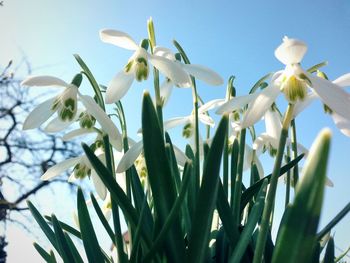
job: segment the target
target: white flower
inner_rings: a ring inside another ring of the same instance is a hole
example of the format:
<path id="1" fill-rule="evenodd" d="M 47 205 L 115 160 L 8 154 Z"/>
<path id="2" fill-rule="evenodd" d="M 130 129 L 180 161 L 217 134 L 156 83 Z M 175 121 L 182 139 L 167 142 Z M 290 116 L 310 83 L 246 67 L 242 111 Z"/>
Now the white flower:
<path id="1" fill-rule="evenodd" d="M 24 80 L 20 85 L 29 86 L 56 86 L 65 87 L 65 90 L 60 94 L 38 105 L 27 117 L 24 122 L 23 126 L 23 130 L 36 128 L 48 120 L 57 110 L 58 116 L 50 121 L 45 130 L 49 132 L 56 132 L 62 130 L 80 118 L 84 117 L 88 114 L 93 126 L 94 122 L 94 118 L 101 125 L 102 131 L 109 135 L 110 138 L 118 143 L 118 148 L 121 149 L 121 135 L 118 129 L 104 111 L 99 106 L 92 97 L 81 94 L 78 90 L 77 85 L 73 84 L 68 84 L 64 81 L 58 78 L 50 76 L 32 76 Z M 77 110 L 78 99 L 85 107 L 86 111 Z M 81 79 L 78 82 L 78 86 L 80 85 Z M 77 81 L 73 80 L 73 83 Z M 80 114 L 86 114 L 83 116 Z"/>
<path id="2" fill-rule="evenodd" d="M 307 50 L 306 44 L 298 40 L 285 37 L 282 44 L 275 50 L 275 56 L 286 66 L 284 70 L 275 73 L 272 78 L 270 85 L 257 95 L 250 95 L 248 107 L 241 124 L 242 129 L 248 127 L 260 120 L 282 91 L 290 103 L 295 103 L 299 101 L 303 101 L 308 95 L 309 88 L 329 107 L 334 111 L 344 117 L 350 120 L 350 102 L 349 95 L 337 85 L 325 79 L 313 75 L 305 71 L 301 68 L 300 63 Z M 226 111 L 231 111 L 238 108 L 231 107 Z"/>
<path id="3" fill-rule="evenodd" d="M 126 49 L 135 51 L 122 71 L 119 72 L 112 80 L 109 84 L 106 93 L 106 103 L 112 103 L 120 100 L 126 93 L 135 79 L 139 81 L 146 80 L 149 74 L 149 62 L 163 74 L 179 86 L 190 86 L 191 82 L 187 73 L 176 63 L 166 58 L 160 56 L 149 54 L 142 46 L 138 46 L 132 38 L 127 34 L 123 32 L 109 29 L 104 29 L 100 31 L 100 37 L 103 42 L 112 44 Z"/>
<path id="4" fill-rule="evenodd" d="M 214 86 L 218 86 L 223 84 L 223 80 L 221 76 L 212 70 L 204 66 L 195 64 L 185 64 L 178 61 L 175 56 L 173 52 L 169 49 L 162 47 L 154 47 L 154 55 L 160 56 L 168 59 L 179 65 L 185 71 L 197 79 L 201 80 L 210 85 Z M 161 84 L 160 89 L 161 96 L 163 100 L 163 105 L 165 105 L 169 98 L 172 91 L 173 86 L 177 84 L 167 77 L 164 82 Z"/>
<path id="5" fill-rule="evenodd" d="M 67 181 L 73 181 L 77 179 L 82 179 L 87 176 L 91 177 L 92 180 L 95 187 L 96 191 L 101 199 L 105 199 L 107 194 L 107 190 L 105 186 L 96 172 L 92 167 L 86 155 L 84 155 L 77 157 L 68 159 L 51 167 L 42 175 L 41 180 L 49 180 L 61 174 L 72 167 L 74 167 L 73 172 Z M 99 149 L 95 153 L 102 162 L 105 162 L 105 156 L 104 152 Z"/>

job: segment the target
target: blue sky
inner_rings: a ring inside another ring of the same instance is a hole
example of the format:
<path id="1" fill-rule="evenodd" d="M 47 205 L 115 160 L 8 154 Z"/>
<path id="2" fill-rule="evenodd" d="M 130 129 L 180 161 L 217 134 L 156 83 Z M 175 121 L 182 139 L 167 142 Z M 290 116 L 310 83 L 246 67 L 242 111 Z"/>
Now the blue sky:
<path id="1" fill-rule="evenodd" d="M 152 15 L 155 25 L 158 44 L 171 48 L 173 39 L 178 40 L 186 50 L 192 62 L 205 65 L 214 69 L 226 79 L 231 75 L 236 75 L 235 85 L 240 96 L 247 93 L 256 80 L 268 72 L 282 69 L 283 65 L 272 54 L 285 35 L 303 40 L 308 44 L 308 51 L 302 63 L 305 68 L 326 60 L 330 63 L 324 69 L 331 80 L 350 71 L 350 3 L 344 0 L 294 1 L 185 1 L 162 1 L 158 0 L 140 1 L 120 1 L 64 0 L 58 1 L 36 0 L 29 1 L 7 0 L 0 9 L 1 39 L 0 65 L 5 65 L 9 59 L 19 60 L 24 53 L 32 65 L 34 74 L 52 74 L 68 81 L 80 70 L 72 55 L 77 52 L 85 60 L 100 83 L 107 84 L 114 74 L 124 66 L 131 53 L 100 41 L 97 32 L 103 28 L 113 28 L 128 32 L 137 41 L 147 37 L 146 20 Z M 327 189 L 322 217 L 323 225 L 349 201 L 348 189 L 350 184 L 349 161 L 350 138 L 344 136 L 338 131 L 329 117 L 324 115 L 320 103 L 316 103 L 300 115 L 297 121 L 299 141 L 309 147 L 320 129 L 328 125 L 333 131 L 332 149 L 328 175 L 334 183 L 336 187 Z M 130 135 L 135 138 L 137 129 L 140 125 L 139 119 L 142 90 L 151 87 L 149 81 L 140 85 L 134 85 L 123 101 L 129 122 Z M 165 110 L 165 119 L 177 116 L 188 115 L 191 111 L 191 91 L 177 88 Z M 350 217 L 348 215 L 336 230 L 335 236 L 336 244 L 343 249 L 350 243 L 349 236 Z M 199 93 L 205 101 L 224 96 L 225 87 L 209 87 L 199 82 Z M 267 158 L 266 171 L 270 173 L 271 159 Z"/>

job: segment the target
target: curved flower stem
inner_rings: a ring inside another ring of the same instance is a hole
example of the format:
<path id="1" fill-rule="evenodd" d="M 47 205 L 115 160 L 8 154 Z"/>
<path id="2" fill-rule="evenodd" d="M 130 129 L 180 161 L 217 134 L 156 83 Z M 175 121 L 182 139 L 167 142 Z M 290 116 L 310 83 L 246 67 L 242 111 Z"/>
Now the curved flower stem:
<path id="1" fill-rule="evenodd" d="M 291 139 L 292 145 L 293 159 L 297 157 L 298 155 L 297 147 L 297 143 L 296 126 L 294 118 L 291 122 Z M 297 164 L 293 169 L 293 174 L 294 188 L 294 190 L 299 178 L 299 169 Z"/>
<path id="2" fill-rule="evenodd" d="M 270 223 L 270 218 L 272 210 L 274 206 L 275 196 L 277 187 L 278 177 L 280 170 L 281 165 L 285 146 L 288 135 L 288 131 L 291 121 L 293 117 L 294 104 L 289 104 L 283 120 L 282 129 L 280 137 L 279 144 L 272 174 L 268 191 L 265 205 L 260 226 L 260 229 L 255 250 L 254 258 L 253 263 L 258 263 L 262 262 L 263 250 L 264 252 L 268 232 Z"/>
<path id="3" fill-rule="evenodd" d="M 291 174 L 290 170 L 288 170 L 286 176 L 286 187 L 285 204 L 285 209 L 289 203 L 290 199 L 290 192 L 291 178 Z M 290 153 L 290 147 L 287 147 L 287 152 L 286 161 L 288 164 L 291 160 Z"/>
<path id="4" fill-rule="evenodd" d="M 159 71 L 154 67 L 153 68 L 154 84 L 155 96 L 156 104 L 156 108 L 158 119 L 159 121 L 162 134 L 164 134 L 163 128 L 163 114 L 162 112 L 163 102 L 160 95 L 159 75 Z M 156 45 L 155 33 L 154 26 L 152 18 L 150 18 L 147 22 L 148 33 L 150 45 L 150 50 L 152 55 L 154 51 L 154 48 Z"/>
<path id="5" fill-rule="evenodd" d="M 195 169 L 195 196 L 196 196 L 199 190 L 200 180 L 200 156 L 199 135 L 199 122 L 198 113 L 199 97 L 197 92 L 195 78 L 191 76 L 192 88 L 192 93 L 194 109 L 195 123 L 195 165 L 194 163 Z M 177 48 L 183 59 L 185 64 L 191 64 L 185 52 L 179 43 L 175 40 L 173 42 L 176 48 Z"/>

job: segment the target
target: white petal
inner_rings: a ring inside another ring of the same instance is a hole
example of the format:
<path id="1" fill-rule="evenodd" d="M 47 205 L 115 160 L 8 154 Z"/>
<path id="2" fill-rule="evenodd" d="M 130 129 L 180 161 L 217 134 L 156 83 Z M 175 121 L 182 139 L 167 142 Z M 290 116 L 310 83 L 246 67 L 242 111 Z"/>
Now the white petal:
<path id="1" fill-rule="evenodd" d="M 191 122 L 191 117 L 193 116 L 189 115 L 191 116 L 181 117 L 176 117 L 168 120 L 164 122 L 164 130 L 166 131 L 177 126 L 183 125 L 187 124 Z"/>
<path id="2" fill-rule="evenodd" d="M 297 116 L 306 108 L 314 101 L 319 97 L 313 92 L 310 92 L 302 101 L 298 101 L 295 103 L 293 115 L 295 119 L 296 115 Z"/>
<path id="3" fill-rule="evenodd" d="M 264 171 L 263 166 L 259 159 L 258 159 L 256 155 L 255 158 L 254 162 L 256 165 L 259 175 L 260 178 L 263 178 L 264 176 Z"/>
<path id="4" fill-rule="evenodd" d="M 107 104 L 110 104 L 118 101 L 126 94 L 132 83 L 134 79 L 134 72 L 130 71 L 131 72 L 127 73 L 123 70 L 122 70 L 111 80 L 106 91 L 106 94 L 105 99 Z"/>
<path id="5" fill-rule="evenodd" d="M 81 156 L 73 158 L 69 159 L 68 159 L 57 164 L 51 167 L 42 175 L 41 180 L 48 180 L 54 177 L 59 175 L 71 167 L 75 166 L 77 164 L 81 161 L 82 157 Z"/>
<path id="6" fill-rule="evenodd" d="M 242 96 L 235 97 L 226 102 L 220 106 L 216 112 L 216 114 L 222 114 L 236 110 L 238 110 L 242 108 L 255 99 L 256 99 L 259 94 L 260 93 L 255 93 L 251 94 Z"/>
<path id="7" fill-rule="evenodd" d="M 346 73 L 348 74 L 345 74 L 336 79 L 337 80 L 331 81 L 335 84 L 341 87 L 349 87 L 350 85 L 350 73 Z"/>
<path id="8" fill-rule="evenodd" d="M 169 49 L 164 47 L 156 46 L 153 51 L 153 53 L 154 55 L 163 57 L 173 61 L 177 60 L 176 59 L 174 53 Z"/>
<path id="9" fill-rule="evenodd" d="M 138 46 L 132 38 L 127 34 L 123 32 L 110 29 L 102 29 L 104 30 L 100 30 L 100 38 L 103 42 L 115 45 L 125 49 L 131 50 L 135 50 L 138 49 Z"/>
<path id="10" fill-rule="evenodd" d="M 29 114 L 26 118 L 23 124 L 23 130 L 32 129 L 39 127 L 40 125 L 46 121 L 52 116 L 55 111 L 51 109 L 54 102 L 56 98 L 55 97 L 50 99 L 49 99 L 40 104 L 32 111 Z"/>
<path id="11" fill-rule="evenodd" d="M 96 133 L 96 131 L 92 129 L 79 128 L 71 131 L 65 134 L 62 138 L 63 141 L 69 141 L 76 138 L 77 137 L 88 134 L 95 133 Z"/>
<path id="12" fill-rule="evenodd" d="M 201 122 L 206 125 L 208 125 L 212 127 L 216 126 L 215 125 L 215 123 L 213 119 L 209 116 L 203 113 L 201 114 L 199 114 L 198 117 Z"/>
<path id="13" fill-rule="evenodd" d="M 312 83 L 312 87 L 317 94 L 327 106 L 331 108 L 332 110 L 346 118 L 350 119 L 350 99 L 349 94 L 338 86 L 327 80 L 322 78 L 316 77 L 308 73 L 308 77 Z"/>
<path id="14" fill-rule="evenodd" d="M 265 114 L 265 121 L 266 133 L 272 137 L 278 140 L 279 139 L 282 128 L 281 118 L 278 112 L 274 110 L 269 109 Z"/>
<path id="15" fill-rule="evenodd" d="M 44 129 L 45 132 L 50 133 L 54 133 L 62 131 L 68 127 L 77 120 L 78 115 L 79 117 L 78 112 L 75 117 L 70 121 L 63 121 L 59 118 L 57 117 L 51 120 Z"/>
<path id="16" fill-rule="evenodd" d="M 253 144 L 253 149 L 260 153 L 263 147 L 263 146 L 267 146 L 270 144 L 273 148 L 277 149 L 278 148 L 279 138 L 275 138 L 266 133 L 263 133 L 257 137 Z"/>
<path id="17" fill-rule="evenodd" d="M 212 100 L 204 104 L 200 107 L 199 106 L 198 112 L 203 112 L 208 111 L 212 109 L 216 108 L 223 105 L 225 103 L 225 99 L 215 99 L 213 100 Z"/>
<path id="18" fill-rule="evenodd" d="M 123 171 L 123 173 L 117 173 L 116 176 L 116 180 L 118 184 L 123 190 L 126 194 L 127 191 L 126 186 L 126 175 Z"/>
<path id="19" fill-rule="evenodd" d="M 177 164 L 183 167 L 184 167 L 185 163 L 190 160 L 188 158 L 187 156 L 186 156 L 184 152 L 180 150 L 177 146 L 173 145 L 175 157 L 177 161 Z"/>
<path id="20" fill-rule="evenodd" d="M 182 64 L 183 69 L 188 73 L 197 79 L 201 80 L 205 82 L 210 85 L 217 86 L 222 85 L 224 81 L 223 80 L 221 76 L 212 70 L 204 66 L 193 64 Z"/>
<path id="21" fill-rule="evenodd" d="M 334 111 L 331 115 L 333 119 L 334 122 L 340 131 L 345 135 L 350 137 L 350 120 L 343 117 L 335 112 Z"/>
<path id="22" fill-rule="evenodd" d="M 250 103 L 246 112 L 243 119 L 241 126 L 242 128 L 246 128 L 254 124 L 261 119 L 264 114 L 276 99 L 280 92 L 279 87 L 278 87 L 274 85 L 271 85 L 267 87 L 256 97 L 256 99 Z"/>
<path id="23" fill-rule="evenodd" d="M 101 126 L 103 131 L 108 134 L 111 139 L 114 140 L 120 141 L 120 149 L 121 147 L 121 135 L 118 129 L 114 124 L 110 118 L 108 116 L 100 107 L 94 100 L 92 97 L 85 95 L 80 95 L 80 98 L 82 102 L 87 110 L 97 121 Z"/>
<path id="24" fill-rule="evenodd" d="M 107 190 L 104 184 L 100 178 L 97 174 L 95 170 L 91 170 L 91 178 L 95 187 L 97 193 L 99 197 L 103 200 L 106 198 L 107 194 Z"/>
<path id="25" fill-rule="evenodd" d="M 117 173 L 121 173 L 124 172 L 132 166 L 142 151 L 143 147 L 143 141 L 141 140 L 135 144 L 124 154 L 119 163 L 117 169 L 116 168 Z"/>
<path id="26" fill-rule="evenodd" d="M 177 85 L 181 86 L 182 87 L 190 87 L 191 85 L 191 80 L 189 76 L 182 68 L 179 63 L 170 60 L 162 57 L 153 55 L 149 55 L 149 60 L 153 65 L 156 68 L 164 75 L 170 79 Z"/>
<path id="27" fill-rule="evenodd" d="M 170 97 L 171 93 L 173 89 L 173 85 L 174 85 L 172 81 L 168 79 L 167 79 L 161 84 L 160 89 L 160 95 L 163 100 L 163 108 L 166 105 Z"/>
<path id="28" fill-rule="evenodd" d="M 30 76 L 21 82 L 22 87 L 23 86 L 53 86 L 68 87 L 69 85 L 64 81 L 58 78 L 51 76 Z"/>
<path id="29" fill-rule="evenodd" d="M 286 37 L 285 37 L 282 44 L 275 50 L 275 54 L 276 58 L 284 64 L 286 65 L 300 63 L 304 56 L 307 50 L 307 47 L 305 43 L 299 40 L 295 39 L 290 39 Z"/>

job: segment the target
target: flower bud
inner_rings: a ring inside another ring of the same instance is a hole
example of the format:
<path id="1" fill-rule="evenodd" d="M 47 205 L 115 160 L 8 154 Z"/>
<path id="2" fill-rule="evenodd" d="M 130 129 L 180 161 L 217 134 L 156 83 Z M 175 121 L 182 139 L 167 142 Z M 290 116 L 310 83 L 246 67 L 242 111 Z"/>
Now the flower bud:
<path id="1" fill-rule="evenodd" d="M 76 87 L 80 87 L 82 80 L 82 74 L 80 73 L 78 74 L 76 74 L 73 79 L 71 83 L 72 84 L 76 86 Z"/>

